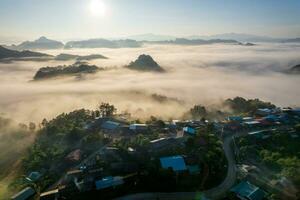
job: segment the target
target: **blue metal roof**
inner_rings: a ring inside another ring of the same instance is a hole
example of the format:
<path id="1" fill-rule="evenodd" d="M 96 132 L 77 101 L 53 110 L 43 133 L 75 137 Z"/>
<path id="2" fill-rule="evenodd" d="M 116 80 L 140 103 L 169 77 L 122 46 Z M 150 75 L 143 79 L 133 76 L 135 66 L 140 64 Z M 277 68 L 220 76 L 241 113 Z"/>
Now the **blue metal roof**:
<path id="1" fill-rule="evenodd" d="M 32 172 L 25 178 L 29 180 L 30 181 L 34 181 L 32 182 L 36 181 L 41 178 L 42 175 L 38 172 Z"/>
<path id="2" fill-rule="evenodd" d="M 107 121 L 103 123 L 101 127 L 104 129 L 113 130 L 119 127 L 120 125 L 120 123 L 112 121 Z"/>
<path id="3" fill-rule="evenodd" d="M 35 194 L 35 190 L 34 189 L 30 187 L 27 187 L 21 191 L 13 196 L 13 197 L 10 198 L 13 200 L 24 200 L 28 199 L 34 195 Z"/>
<path id="4" fill-rule="evenodd" d="M 258 187 L 257 187 L 246 181 L 243 181 L 231 189 L 231 191 L 236 193 L 237 194 L 241 196 L 251 200 L 262 200 L 266 194 L 265 192 Z"/>
<path id="5" fill-rule="evenodd" d="M 184 126 L 183 131 L 189 134 L 194 135 L 196 134 L 196 130 L 194 128 L 190 127 L 185 127 Z"/>
<path id="6" fill-rule="evenodd" d="M 239 121 L 239 122 L 243 120 L 244 119 L 240 116 L 230 116 L 227 118 L 231 121 Z"/>
<path id="7" fill-rule="evenodd" d="M 171 168 L 175 171 L 182 171 L 187 169 L 185 162 L 183 158 L 184 157 L 177 155 L 179 156 L 164 157 L 160 158 L 160 161 L 163 168 L 166 169 Z"/>

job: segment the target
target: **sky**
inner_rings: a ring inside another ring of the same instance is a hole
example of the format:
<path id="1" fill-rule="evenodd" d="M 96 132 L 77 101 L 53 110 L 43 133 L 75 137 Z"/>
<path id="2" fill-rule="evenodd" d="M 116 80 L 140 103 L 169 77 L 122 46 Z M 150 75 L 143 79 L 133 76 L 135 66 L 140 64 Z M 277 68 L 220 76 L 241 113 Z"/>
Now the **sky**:
<path id="1" fill-rule="evenodd" d="M 300 0 L 294 0 L 179 0 L 0 0 L 0 25 L 1 29 L 0 40 L 12 40 L 35 39 L 43 35 L 51 38 L 64 40 L 77 39 L 107 37 L 105 38 L 150 33 L 180 36 L 193 35 L 210 35 L 234 32 L 279 37 L 300 37 Z"/>

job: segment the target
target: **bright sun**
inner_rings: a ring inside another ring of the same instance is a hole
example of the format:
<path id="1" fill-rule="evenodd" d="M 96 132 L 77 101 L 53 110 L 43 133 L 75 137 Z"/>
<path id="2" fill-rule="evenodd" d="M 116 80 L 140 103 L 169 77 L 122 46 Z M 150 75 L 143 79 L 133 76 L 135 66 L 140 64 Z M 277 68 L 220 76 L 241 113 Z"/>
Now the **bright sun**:
<path id="1" fill-rule="evenodd" d="M 90 8 L 89 6 L 91 14 L 95 16 L 105 16 L 106 14 L 106 7 L 102 0 L 91 0 L 90 4 Z"/>

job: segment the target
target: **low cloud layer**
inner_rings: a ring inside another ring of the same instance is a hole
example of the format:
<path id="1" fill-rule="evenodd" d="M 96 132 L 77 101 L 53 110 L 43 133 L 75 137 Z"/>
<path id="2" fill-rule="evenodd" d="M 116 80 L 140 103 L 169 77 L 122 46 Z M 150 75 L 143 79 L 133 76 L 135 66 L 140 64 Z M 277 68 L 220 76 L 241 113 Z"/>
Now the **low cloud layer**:
<path id="1" fill-rule="evenodd" d="M 300 83 L 300 77 L 285 74 L 280 72 L 300 63 L 300 47 L 296 45 L 274 44 L 261 44 L 250 47 L 234 45 L 171 46 L 151 45 L 140 48 L 106 49 L 79 49 L 51 51 L 44 52 L 54 55 L 65 53 L 84 55 L 95 53 L 109 57 L 109 59 L 92 61 L 91 63 L 109 69 L 93 75 L 87 75 L 80 79 L 72 77 L 61 79 L 39 82 L 31 82 L 32 78 L 37 70 L 41 67 L 73 63 L 56 61 L 44 62 L 28 62 L 0 63 L 0 78 L 0 114 L 25 122 L 32 121 L 40 122 L 43 118 L 51 118 L 62 112 L 66 112 L 79 108 L 95 109 L 101 101 L 111 102 L 121 111 L 128 111 L 139 117 L 145 117 L 151 115 L 157 115 L 167 118 L 180 117 L 185 110 L 197 103 L 213 105 L 224 99 L 237 96 L 242 96 L 246 98 L 259 98 L 263 100 L 270 101 L 280 106 L 300 106 L 300 91 L 297 87 Z M 137 58 L 141 54 L 150 54 L 160 65 L 166 69 L 168 73 L 148 73 L 132 71 L 121 67 Z M 157 102 L 150 96 L 155 93 L 181 100 L 185 103 L 173 101 L 166 103 Z"/>

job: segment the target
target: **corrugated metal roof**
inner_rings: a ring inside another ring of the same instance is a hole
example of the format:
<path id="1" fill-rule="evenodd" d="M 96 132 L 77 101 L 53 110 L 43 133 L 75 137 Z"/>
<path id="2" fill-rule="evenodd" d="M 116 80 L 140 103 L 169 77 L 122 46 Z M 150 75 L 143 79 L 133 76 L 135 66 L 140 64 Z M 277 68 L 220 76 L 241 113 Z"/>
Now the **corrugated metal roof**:
<path id="1" fill-rule="evenodd" d="M 30 187 L 27 187 L 21 191 L 13 196 L 13 197 L 10 198 L 13 200 L 26 200 L 28 199 L 35 194 L 35 190 L 34 189 Z"/>
<path id="2" fill-rule="evenodd" d="M 187 169 L 185 162 L 182 156 L 173 156 L 169 157 L 164 157 L 160 158 L 160 160 L 162 167 L 166 169 L 171 168 L 175 171 L 182 171 Z"/>
<path id="3" fill-rule="evenodd" d="M 107 121 L 105 122 L 100 126 L 104 129 L 113 130 L 119 127 L 120 125 L 120 123 L 112 121 Z"/>
<path id="4" fill-rule="evenodd" d="M 232 192 L 234 192 L 243 197 L 245 197 L 251 200 L 262 200 L 264 197 L 266 193 L 258 187 L 257 187 L 246 181 L 243 181 L 231 189 Z"/>
<path id="5" fill-rule="evenodd" d="M 196 130 L 194 128 L 190 127 L 185 127 L 184 126 L 183 131 L 189 134 L 195 135 L 196 134 Z"/>
<path id="6" fill-rule="evenodd" d="M 40 179 L 40 178 L 42 175 L 38 172 L 32 172 L 28 175 L 27 179 L 34 182 L 34 181 L 38 181 L 36 180 Z"/>

